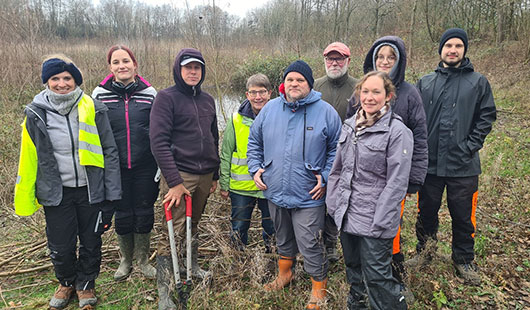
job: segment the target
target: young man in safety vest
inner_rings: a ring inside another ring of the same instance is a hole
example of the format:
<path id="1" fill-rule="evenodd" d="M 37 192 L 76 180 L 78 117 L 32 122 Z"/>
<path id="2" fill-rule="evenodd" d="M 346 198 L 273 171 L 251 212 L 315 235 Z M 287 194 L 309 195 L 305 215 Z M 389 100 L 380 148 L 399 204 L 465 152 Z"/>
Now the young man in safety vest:
<path id="1" fill-rule="evenodd" d="M 228 121 L 224 134 L 220 157 L 221 161 L 220 168 L 220 185 L 222 197 L 226 199 L 230 198 L 232 208 L 231 217 L 232 225 L 231 240 L 237 249 L 241 250 L 248 244 L 248 231 L 253 210 L 256 203 L 261 212 L 262 234 L 265 245 L 266 252 L 270 252 L 270 242 L 274 233 L 274 227 L 270 215 L 267 201 L 264 197 L 263 192 L 258 189 L 248 171 L 247 160 L 247 147 L 250 128 L 255 118 L 263 107 L 270 99 L 272 88 L 270 81 L 264 74 L 255 74 L 248 78 L 246 85 L 246 99 Z"/>

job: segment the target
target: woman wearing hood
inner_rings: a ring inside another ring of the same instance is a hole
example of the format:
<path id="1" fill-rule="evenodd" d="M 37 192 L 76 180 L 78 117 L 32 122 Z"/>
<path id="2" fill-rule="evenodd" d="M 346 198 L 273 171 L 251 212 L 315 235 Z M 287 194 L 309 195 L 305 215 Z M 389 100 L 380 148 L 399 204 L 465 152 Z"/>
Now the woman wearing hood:
<path id="1" fill-rule="evenodd" d="M 218 148 L 219 136 L 217 123 L 215 102 L 211 95 L 201 90 L 201 86 L 205 78 L 205 60 L 198 50 L 191 48 L 184 48 L 177 55 L 173 69 L 174 85 L 159 92 L 155 99 L 151 113 L 150 124 L 150 135 L 151 149 L 165 180 L 162 184 L 164 202 L 172 211 L 174 230 L 177 235 L 176 240 L 185 240 L 185 208 L 184 195 L 191 196 L 192 202 L 192 272 L 194 277 L 203 278 L 209 277 L 210 273 L 201 269 L 198 264 L 198 226 L 209 195 L 215 191 L 219 177 L 219 160 Z M 165 220 L 157 251 L 157 283 L 159 295 L 159 309 L 176 309 L 170 293 L 172 280 L 170 248 L 167 226 Z"/>
<path id="2" fill-rule="evenodd" d="M 423 184 L 427 171 L 428 158 L 427 147 L 427 130 L 425 113 L 420 95 L 416 87 L 405 81 L 404 82 L 406 67 L 406 54 L 405 45 L 402 39 L 396 36 L 386 36 L 376 40 L 370 49 L 366 56 L 363 69 L 365 73 L 375 70 L 385 72 L 389 75 L 396 89 L 395 99 L 392 105 L 392 110 L 402 118 L 405 125 L 412 131 L 414 139 L 414 144 L 411 169 L 409 179 L 409 183 L 407 191 L 407 195 L 416 194 Z M 405 289 L 403 281 L 403 264 L 404 258 L 400 248 L 400 235 L 401 229 L 399 229 L 393 244 L 393 275 L 400 283 L 403 289 Z M 347 118 L 355 114 L 357 104 L 354 97 L 350 101 Z M 402 202 L 401 217 L 403 213 L 405 199 Z"/>
<path id="3" fill-rule="evenodd" d="M 49 304 L 50 309 L 61 309 L 67 306 L 70 299 L 77 293 L 80 308 L 86 310 L 93 308 L 97 302 L 95 294 L 95 280 L 99 274 L 101 259 L 101 234 L 110 227 L 113 211 L 113 202 L 121 199 L 120 173 L 118 153 L 107 115 L 107 109 L 104 104 L 94 100 L 79 88 L 83 81 L 81 72 L 70 59 L 60 53 L 48 57 L 43 61 L 41 78 L 45 87 L 24 110 L 26 116 L 22 125 L 22 139 L 17 183 L 15 187 L 15 210 L 18 215 L 29 216 L 43 205 L 46 222 L 46 234 L 51 258 L 59 285 Z"/>
<path id="4" fill-rule="evenodd" d="M 114 45 L 109 50 L 106 57 L 110 74 L 93 90 L 92 97 L 102 101 L 109 109 L 109 118 L 119 152 L 121 169 L 122 199 L 117 205 L 115 217 L 115 228 L 121 255 L 120 264 L 113 278 L 117 281 L 125 280 L 132 271 L 132 265 L 133 255 L 137 259 L 139 271 L 147 278 L 156 278 L 156 269 L 149 264 L 150 235 L 154 222 L 154 203 L 158 196 L 158 183 L 154 180 L 157 170 L 157 165 L 151 152 L 149 141 L 149 121 L 152 104 L 156 95 L 156 90 L 143 78 L 137 74 L 138 64 L 133 53 L 128 47 L 121 45 Z"/>

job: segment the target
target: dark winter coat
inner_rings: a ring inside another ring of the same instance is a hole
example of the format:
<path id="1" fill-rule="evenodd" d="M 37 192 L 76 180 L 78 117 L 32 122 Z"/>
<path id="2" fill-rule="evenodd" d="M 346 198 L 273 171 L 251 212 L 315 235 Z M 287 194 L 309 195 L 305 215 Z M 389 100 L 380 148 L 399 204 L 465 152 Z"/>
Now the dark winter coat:
<path id="1" fill-rule="evenodd" d="M 490 85 L 487 79 L 482 74 L 475 72 L 472 63 L 466 57 L 458 68 L 444 68 L 441 62 L 435 71 L 423 77 L 418 81 L 417 86 L 420 91 L 427 117 L 429 158 L 428 167 L 428 174 L 446 177 L 463 177 L 479 175 L 481 171 L 479 152 L 487 135 L 492 130 L 492 124 L 496 119 L 496 109 Z"/>
<path id="2" fill-rule="evenodd" d="M 145 80 L 141 77 L 137 76 L 134 83 L 127 87 L 118 87 L 113 82 L 113 75 L 111 74 L 104 79 L 94 90 L 92 94 L 93 98 L 105 103 L 109 110 L 108 114 L 115 140 L 118 147 L 120 159 L 120 165 L 122 169 L 130 169 L 140 166 L 154 166 L 154 159 L 150 148 L 149 139 L 149 123 L 152 104 L 156 95 L 156 90 Z"/>
<path id="3" fill-rule="evenodd" d="M 373 59 L 375 48 L 384 43 L 390 43 L 397 47 L 399 54 L 399 58 L 395 72 L 392 76 L 392 81 L 396 89 L 395 99 L 392 104 L 392 108 L 395 114 L 399 115 L 402 119 L 405 125 L 412 131 L 414 139 L 414 147 L 412 161 L 412 165 L 409 178 L 409 187 L 408 192 L 413 193 L 419 190 L 424 181 L 427 171 L 428 156 L 427 143 L 427 130 L 425 113 L 419 92 L 416 87 L 404 81 L 406 66 L 406 51 L 404 43 L 399 37 L 393 36 L 385 36 L 375 41 L 366 56 L 363 68 L 365 74 L 376 69 Z M 356 99 L 351 98 L 347 117 L 354 115 L 356 111 Z"/>
<path id="4" fill-rule="evenodd" d="M 192 87 L 186 84 L 182 78 L 180 62 L 183 56 L 188 55 L 205 62 L 202 55 L 197 49 L 185 48 L 177 55 L 173 69 L 175 85 L 160 91 L 156 96 L 151 113 L 150 132 L 151 150 L 169 186 L 173 187 L 183 182 L 179 171 L 201 175 L 214 172 L 214 180 L 218 179 L 219 160 L 218 147 L 219 137 L 214 99 L 207 93 L 200 90 L 205 77 L 205 68 L 202 64 L 202 77 L 197 85 Z"/>

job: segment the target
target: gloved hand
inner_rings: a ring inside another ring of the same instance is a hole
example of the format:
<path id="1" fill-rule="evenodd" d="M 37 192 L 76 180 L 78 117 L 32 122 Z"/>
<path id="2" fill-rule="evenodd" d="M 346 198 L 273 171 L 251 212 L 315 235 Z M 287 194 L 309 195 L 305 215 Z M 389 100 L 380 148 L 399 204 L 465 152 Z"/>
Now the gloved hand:
<path id="1" fill-rule="evenodd" d="M 99 232 L 102 233 L 110 229 L 112 222 L 112 218 L 114 214 L 116 207 L 116 201 L 104 201 L 95 205 L 99 208 L 99 212 L 95 230 L 95 232 Z"/>
<path id="2" fill-rule="evenodd" d="M 421 185 L 419 184 L 409 183 L 408 186 L 407 190 L 407 194 L 414 194 L 418 192 L 421 189 Z"/>

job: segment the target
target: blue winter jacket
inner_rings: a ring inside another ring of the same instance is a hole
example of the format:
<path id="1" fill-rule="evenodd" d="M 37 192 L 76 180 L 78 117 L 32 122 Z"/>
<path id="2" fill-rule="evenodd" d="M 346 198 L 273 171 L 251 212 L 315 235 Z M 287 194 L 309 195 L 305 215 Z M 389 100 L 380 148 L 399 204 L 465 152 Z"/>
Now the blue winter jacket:
<path id="1" fill-rule="evenodd" d="M 320 174 L 323 179 L 323 186 L 325 186 L 335 157 L 336 149 L 341 127 L 341 119 L 333 107 L 321 99 L 321 93 L 311 90 L 307 97 L 293 103 L 287 102 L 283 94 L 267 103 L 256 118 L 250 130 L 247 154 L 250 175 L 254 175 L 259 168 L 266 169 L 261 178 L 268 188 L 264 192 L 265 197 L 278 206 L 288 208 L 305 208 L 322 206 L 325 202 L 325 197 L 318 200 L 312 200 L 309 192 L 317 183 L 315 175 Z"/>

